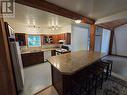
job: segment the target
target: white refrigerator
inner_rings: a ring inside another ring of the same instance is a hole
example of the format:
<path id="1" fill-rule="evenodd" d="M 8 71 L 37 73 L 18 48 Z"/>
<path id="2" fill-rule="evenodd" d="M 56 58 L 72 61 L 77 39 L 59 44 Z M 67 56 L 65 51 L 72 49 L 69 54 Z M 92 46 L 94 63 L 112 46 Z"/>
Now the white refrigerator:
<path id="1" fill-rule="evenodd" d="M 12 64 L 13 72 L 16 85 L 17 91 L 19 93 L 23 91 L 24 81 L 24 77 L 23 66 L 22 62 L 20 49 L 19 44 L 19 43 L 15 41 L 15 38 L 14 31 L 9 24 L 5 22 L 5 28 L 7 33 L 8 41 L 10 52 Z"/>

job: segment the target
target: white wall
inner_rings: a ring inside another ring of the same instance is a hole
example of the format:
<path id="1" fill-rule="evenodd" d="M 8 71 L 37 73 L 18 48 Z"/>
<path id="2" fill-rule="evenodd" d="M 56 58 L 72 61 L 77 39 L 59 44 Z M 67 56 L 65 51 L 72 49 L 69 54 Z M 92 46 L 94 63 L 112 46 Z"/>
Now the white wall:
<path id="1" fill-rule="evenodd" d="M 101 53 L 102 52 L 103 52 L 107 54 L 108 53 L 109 47 L 110 37 L 111 31 L 106 29 L 103 29 L 102 38 Z"/>
<path id="2" fill-rule="evenodd" d="M 112 54 L 123 55 L 123 56 L 127 56 L 127 24 L 124 25 L 119 27 L 115 29 L 115 32 L 113 45 Z"/>
<path id="3" fill-rule="evenodd" d="M 87 28 L 84 26 L 76 25 L 72 25 L 72 34 L 71 38 L 72 36 L 71 43 L 71 50 L 74 51 L 84 50 L 88 50 L 88 28 Z"/>

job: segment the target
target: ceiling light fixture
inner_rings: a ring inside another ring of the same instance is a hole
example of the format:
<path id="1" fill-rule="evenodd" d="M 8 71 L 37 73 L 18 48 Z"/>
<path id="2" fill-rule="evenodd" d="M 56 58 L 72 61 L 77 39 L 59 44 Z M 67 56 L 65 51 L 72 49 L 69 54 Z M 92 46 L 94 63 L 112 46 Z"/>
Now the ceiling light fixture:
<path id="1" fill-rule="evenodd" d="M 30 25 L 27 27 L 31 28 L 35 28 L 34 29 L 36 28 L 37 29 L 41 28 L 39 27 L 34 25 Z"/>
<path id="2" fill-rule="evenodd" d="M 75 20 L 76 25 L 77 24 L 81 23 L 81 20 Z"/>
<path id="3" fill-rule="evenodd" d="M 49 30 L 54 31 L 59 29 L 61 27 L 55 26 L 51 26 L 50 25 Z"/>

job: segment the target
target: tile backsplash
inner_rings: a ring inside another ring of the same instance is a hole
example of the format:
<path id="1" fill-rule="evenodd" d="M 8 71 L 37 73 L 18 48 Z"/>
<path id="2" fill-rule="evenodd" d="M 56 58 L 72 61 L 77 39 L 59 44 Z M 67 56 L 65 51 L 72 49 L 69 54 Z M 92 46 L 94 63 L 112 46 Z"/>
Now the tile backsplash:
<path id="1" fill-rule="evenodd" d="M 59 44 L 53 44 L 51 45 L 43 45 L 40 47 L 32 47 L 24 46 L 20 46 L 20 48 L 21 52 L 30 51 L 38 50 L 51 48 L 59 48 Z"/>

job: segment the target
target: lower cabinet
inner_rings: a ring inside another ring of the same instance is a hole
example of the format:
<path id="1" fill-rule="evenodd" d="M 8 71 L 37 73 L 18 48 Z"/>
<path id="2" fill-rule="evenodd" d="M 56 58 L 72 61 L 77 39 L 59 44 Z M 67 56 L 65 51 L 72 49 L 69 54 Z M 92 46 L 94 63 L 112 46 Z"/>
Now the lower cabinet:
<path id="1" fill-rule="evenodd" d="M 44 61 L 48 61 L 46 60 L 51 57 L 51 51 L 44 51 Z"/>
<path id="2" fill-rule="evenodd" d="M 51 56 L 56 56 L 56 50 L 51 50 Z"/>
<path id="3" fill-rule="evenodd" d="M 56 50 L 51 50 L 47 51 L 44 51 L 44 61 L 48 61 L 46 60 L 52 56 L 55 56 L 56 54 Z"/>
<path id="4" fill-rule="evenodd" d="M 32 53 L 29 53 L 21 54 L 22 57 L 23 67 L 27 67 L 33 65 L 40 64 L 38 63 L 43 63 L 44 61 L 44 52 L 36 52 Z"/>

